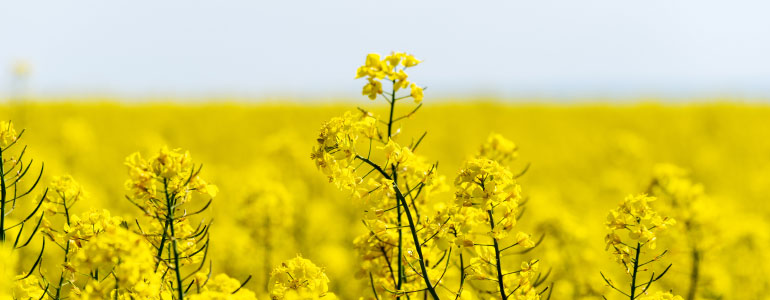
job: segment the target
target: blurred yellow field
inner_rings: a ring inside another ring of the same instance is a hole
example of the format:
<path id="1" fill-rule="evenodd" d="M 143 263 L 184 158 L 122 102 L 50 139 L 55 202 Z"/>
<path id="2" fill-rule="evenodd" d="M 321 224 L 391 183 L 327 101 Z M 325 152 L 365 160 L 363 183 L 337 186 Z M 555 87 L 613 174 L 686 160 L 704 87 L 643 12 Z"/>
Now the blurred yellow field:
<path id="1" fill-rule="evenodd" d="M 653 178 L 673 174 L 688 179 L 703 189 L 696 208 L 699 225 L 697 233 L 679 224 L 657 237 L 657 249 L 643 252 L 653 257 L 667 248 L 668 253 L 647 267 L 658 274 L 671 262 L 670 271 L 647 292 L 668 291 L 689 299 L 765 299 L 770 275 L 767 196 L 770 192 L 770 140 L 765 130 L 770 127 L 770 106 L 710 103 L 681 105 L 642 104 L 624 105 L 517 105 L 492 102 L 438 102 L 426 99 L 418 112 L 394 125 L 394 140 L 407 146 L 426 132 L 417 152 L 431 163 L 438 161 L 437 175 L 445 176 L 448 188 L 435 191 L 425 206 L 456 202 L 454 181 L 467 159 L 476 154 L 492 132 L 515 142 L 519 156 L 507 165 L 514 174 L 527 170 L 516 182 L 521 186 L 521 216 L 513 232 L 526 231 L 536 243 L 542 235 L 542 243 L 525 254 L 507 256 L 506 266 L 515 271 L 523 261 L 537 260 L 540 275 L 550 274 L 536 290 L 553 299 L 615 299 L 617 295 L 602 278 L 600 271 L 621 286 L 627 286 L 624 269 L 606 248 L 607 214 L 628 196 L 653 191 Z M 357 103 L 321 104 L 206 104 L 181 106 L 172 104 L 52 103 L 34 102 L 5 105 L 0 110 L 4 120 L 12 120 L 17 130 L 26 129 L 21 141 L 28 146 L 26 157 L 46 163 L 38 194 L 55 176 L 69 174 L 82 185 L 85 195 L 70 211 L 77 216 L 93 208 L 106 209 L 132 224 L 144 214 L 124 197 L 131 193 L 126 186 L 129 174 L 125 158 L 137 151 L 148 158 L 164 146 L 189 150 L 194 162 L 203 164 L 202 176 L 219 188 L 207 212 L 191 218 L 211 220 L 209 257 L 215 273 L 224 273 L 243 282 L 249 275 L 253 276 L 244 287 L 267 300 L 270 274 L 275 267 L 299 254 L 323 268 L 330 281 L 328 291 L 341 299 L 373 299 L 372 283 L 353 241 L 367 232 L 365 210 L 348 193 L 339 190 L 318 170 L 311 157 L 322 123 L 347 111 L 360 114 L 355 106 L 372 111 L 375 117 L 387 121 L 389 110 L 385 103 L 361 101 Z M 41 272 L 58 280 L 62 254 L 49 242 Z M 442 277 L 441 298 L 452 296 L 463 276 L 455 270 Z M 22 251 L 21 265 L 28 269 L 35 260 L 41 243 L 37 239 Z M 695 294 L 691 294 L 693 244 L 698 246 L 699 264 Z M 690 217 L 682 208 L 666 210 L 666 196 L 651 203 L 662 212 Z M 485 289 L 483 282 L 467 286 L 463 299 L 494 299 L 468 291 Z M 410 102 L 396 109 L 396 117 L 409 113 L 415 106 Z M 688 171 L 684 174 L 660 164 L 672 164 Z M 395 297 L 379 287 L 379 299 Z M 406 280 L 419 287 L 419 279 Z M 424 290 L 410 298 L 423 298 Z M 640 281 L 649 281 L 649 272 Z"/>

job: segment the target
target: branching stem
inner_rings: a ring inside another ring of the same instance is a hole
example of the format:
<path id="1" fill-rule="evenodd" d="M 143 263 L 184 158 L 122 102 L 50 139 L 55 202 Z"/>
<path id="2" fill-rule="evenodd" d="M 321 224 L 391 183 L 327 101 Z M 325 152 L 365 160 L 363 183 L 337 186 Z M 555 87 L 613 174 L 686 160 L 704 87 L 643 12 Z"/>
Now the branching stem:
<path id="1" fill-rule="evenodd" d="M 637 246 L 635 249 L 636 252 L 634 262 L 631 285 L 630 294 L 630 300 L 634 300 L 635 298 L 636 286 L 636 281 L 638 273 L 639 264 L 639 260 L 641 249 L 641 244 L 637 242 Z"/>
<path id="2" fill-rule="evenodd" d="M 168 192 L 168 184 L 166 180 L 164 180 L 164 189 L 166 198 L 167 208 L 167 221 L 169 225 L 170 232 L 171 246 L 173 253 L 174 270 L 176 275 L 177 291 L 178 300 L 184 300 L 184 293 L 182 283 L 182 277 L 180 268 L 179 255 L 176 235 L 175 234 L 175 230 L 173 222 L 174 218 L 175 210 L 175 204 L 172 196 Z"/>
<path id="3" fill-rule="evenodd" d="M 497 279 L 502 300 L 507 300 L 508 296 L 505 292 L 505 289 L 503 279 L 503 275 L 501 263 L 500 252 L 498 243 L 497 239 L 493 237 L 493 243 L 496 259 Z M 488 212 L 490 227 L 491 230 L 494 231 L 495 224 L 493 216 L 493 210 L 491 209 L 486 212 Z"/>
<path id="4" fill-rule="evenodd" d="M 424 280 L 428 291 L 434 300 L 439 300 L 438 294 L 437 294 L 434 287 L 429 278 L 422 251 L 421 243 L 417 234 L 417 230 L 411 212 L 408 208 L 407 201 L 397 185 L 393 185 L 394 189 L 396 193 L 396 197 L 399 204 L 406 208 L 404 211 L 407 218 L 408 223 L 418 256 L 418 259 L 422 274 L 421 276 Z M 356 154 L 356 158 L 366 163 L 376 170 L 385 178 L 389 180 L 393 180 L 391 176 L 384 171 L 381 167 L 368 159 Z"/>

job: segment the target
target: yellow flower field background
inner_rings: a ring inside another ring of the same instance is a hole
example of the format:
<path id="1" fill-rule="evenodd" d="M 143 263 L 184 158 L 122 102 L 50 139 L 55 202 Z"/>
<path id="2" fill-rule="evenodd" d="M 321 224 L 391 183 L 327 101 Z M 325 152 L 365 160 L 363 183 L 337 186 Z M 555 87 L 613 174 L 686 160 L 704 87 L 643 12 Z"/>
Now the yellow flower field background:
<path id="1" fill-rule="evenodd" d="M 649 292 L 666 291 L 687 297 L 692 275 L 692 244 L 698 245 L 699 265 L 695 299 L 767 299 L 770 242 L 767 198 L 770 193 L 770 106 L 705 102 L 700 104 L 556 105 L 503 104 L 492 99 L 458 102 L 431 99 L 427 90 L 422 109 L 394 125 L 397 142 L 408 144 L 427 132 L 420 144 L 419 154 L 439 162 L 436 174 L 445 176 L 450 188 L 430 197 L 451 202 L 456 198 L 452 183 L 466 160 L 476 154 L 492 132 L 516 143 L 519 155 L 508 165 L 513 172 L 527 171 L 520 179 L 523 215 L 514 229 L 530 233 L 533 241 L 543 241 L 527 253 L 511 257 L 510 265 L 536 258 L 541 273 L 549 275 L 538 291 L 549 288 L 550 299 L 614 299 L 617 295 L 602 278 L 600 271 L 620 286 L 627 286 L 624 269 L 607 249 L 607 214 L 628 196 L 651 192 L 652 180 L 673 174 L 700 190 L 696 210 L 700 226 L 696 233 L 682 229 L 682 221 L 657 237 L 656 253 L 669 250 L 653 267 L 657 273 L 671 262 L 672 267 Z M 3 120 L 12 120 L 17 130 L 26 129 L 21 141 L 28 146 L 26 157 L 35 158 L 34 172 L 45 162 L 41 187 L 48 186 L 54 176 L 69 174 L 82 185 L 85 197 L 73 206 L 72 213 L 78 215 L 94 208 L 103 208 L 131 223 L 142 214 L 126 197 L 129 172 L 124 160 L 134 152 L 150 155 L 165 146 L 188 150 L 195 162 L 203 165 L 202 177 L 219 188 L 207 212 L 196 218 L 211 221 L 209 254 L 214 273 L 224 273 L 243 282 L 249 275 L 253 276 L 244 287 L 267 300 L 270 271 L 299 254 L 323 268 L 329 279 L 329 290 L 341 299 L 372 299 L 370 276 L 361 276 L 362 263 L 352 242 L 368 230 L 362 223 L 365 214 L 347 192 L 340 191 L 319 172 L 308 154 L 316 146 L 321 124 L 348 111 L 358 113 L 357 106 L 387 121 L 388 103 L 363 100 L 354 103 L 320 104 L 119 104 L 103 102 L 45 102 L 43 98 L 0 106 Z M 42 270 L 58 280 L 62 254 L 51 250 L 42 257 Z M 42 240 L 38 238 L 22 250 L 18 272 L 34 264 Z M 396 116 L 410 113 L 415 105 L 397 106 Z M 443 281 L 460 281 L 458 273 L 450 273 Z M 663 211 L 679 216 L 690 212 Z M 666 201 L 664 197 L 652 202 L 653 206 Z M 483 298 L 465 293 L 464 299 Z"/>

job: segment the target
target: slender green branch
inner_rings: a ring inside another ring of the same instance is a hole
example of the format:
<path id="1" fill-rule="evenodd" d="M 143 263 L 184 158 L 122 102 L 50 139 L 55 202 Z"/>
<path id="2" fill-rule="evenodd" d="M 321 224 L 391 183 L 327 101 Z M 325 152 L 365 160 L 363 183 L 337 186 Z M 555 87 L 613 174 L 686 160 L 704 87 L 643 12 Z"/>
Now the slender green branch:
<path id="1" fill-rule="evenodd" d="M 62 287 L 66 268 L 63 268 L 60 277 L 58 285 L 56 290 L 56 294 L 54 299 L 58 300 L 61 299 L 61 295 Z M 64 209 L 65 217 L 66 222 L 69 227 L 71 224 L 69 212 L 69 207 L 67 206 L 66 197 L 62 197 L 62 205 Z M 69 240 L 65 240 L 66 245 L 64 252 L 64 265 L 67 265 L 68 261 L 68 256 L 70 249 L 70 244 Z M 117 289 L 116 292 L 117 294 Z"/>
<path id="2" fill-rule="evenodd" d="M 404 210 L 415 246 L 422 274 L 421 276 L 424 280 L 428 291 L 434 300 L 440 299 L 433 286 L 430 280 L 425 263 L 424 257 L 415 225 L 411 212 L 408 208 L 406 200 L 399 187 L 394 184 L 394 188 L 397 200 L 406 209 Z M 356 158 L 368 164 L 377 171 L 385 178 L 389 180 L 393 180 L 391 176 L 386 173 L 380 166 L 370 161 L 370 160 L 359 155 L 356 155 Z"/>
<path id="3" fill-rule="evenodd" d="M 173 223 L 175 211 L 175 204 L 171 196 L 168 192 L 168 183 L 164 178 L 164 190 L 166 199 L 167 207 L 167 222 L 169 223 L 171 246 L 173 253 L 173 259 L 175 275 L 176 275 L 177 291 L 178 300 L 184 300 L 184 293 L 182 285 L 182 277 L 180 268 L 178 247 L 176 238 L 174 225 Z"/>
<path id="4" fill-rule="evenodd" d="M 495 252 L 496 260 L 497 279 L 502 300 L 507 300 L 508 296 L 505 292 L 505 288 L 504 286 L 502 268 L 501 263 L 500 252 L 499 247 L 497 239 L 493 237 L 493 244 Z M 495 224 L 493 216 L 493 210 L 491 209 L 486 212 L 488 212 L 490 228 L 493 232 L 495 227 L 494 224 Z"/>
<path id="5" fill-rule="evenodd" d="M 388 126 L 388 138 L 392 138 L 392 126 L 394 122 L 393 115 L 394 115 L 395 101 L 396 97 L 395 96 L 395 89 L 394 89 L 391 94 L 391 101 L 389 101 L 390 105 L 390 110 Z M 393 84 L 395 84 L 395 80 L 393 80 Z"/>
<path id="6" fill-rule="evenodd" d="M 6 238 L 5 237 L 5 208 L 7 193 L 5 181 L 4 170 L 4 160 L 2 154 L 3 151 L 0 151 L 0 243 L 4 243 Z"/>
<path id="7" fill-rule="evenodd" d="M 634 300 L 635 298 L 636 286 L 636 281 L 638 273 L 639 264 L 639 260 L 641 249 L 641 244 L 637 243 L 635 258 L 633 262 L 634 264 L 633 268 L 632 277 L 631 288 L 629 298 L 630 296 L 630 300 Z"/>
<path id="8" fill-rule="evenodd" d="M 398 278 L 396 288 L 400 290 L 406 278 L 404 266 L 402 261 L 403 257 L 403 241 L 402 218 L 401 206 L 399 202 L 397 205 L 397 229 L 398 233 L 397 262 L 397 266 Z M 397 178 L 397 176 L 394 169 L 393 179 Z M 394 180 L 394 185 L 398 185 L 397 184 Z M 400 297 L 396 297 L 396 299 L 400 299 Z"/>
<path id="9" fill-rule="evenodd" d="M 157 256 L 156 254 L 157 260 L 155 270 L 157 271 L 158 268 L 162 259 L 162 252 L 167 239 L 168 229 L 170 221 L 169 218 L 164 218 L 164 226 L 162 235 L 160 243 L 158 247 Z"/>
<path id="10" fill-rule="evenodd" d="M 700 262 L 700 253 L 697 248 L 693 248 L 691 253 L 692 257 L 692 263 L 690 277 L 690 284 L 687 297 L 687 300 L 693 300 L 696 298 L 698 281 L 699 276 Z"/>
<path id="11" fill-rule="evenodd" d="M 369 272 L 370 281 L 372 290 L 375 298 L 375 300 L 379 300 L 379 297 L 374 284 L 373 277 L 371 272 Z"/>

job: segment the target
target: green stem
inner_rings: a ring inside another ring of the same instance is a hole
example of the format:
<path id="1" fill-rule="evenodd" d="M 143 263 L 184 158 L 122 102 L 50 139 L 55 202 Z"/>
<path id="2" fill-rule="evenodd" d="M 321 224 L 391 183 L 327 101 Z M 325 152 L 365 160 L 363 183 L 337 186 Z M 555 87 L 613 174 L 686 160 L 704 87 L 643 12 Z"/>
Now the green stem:
<path id="1" fill-rule="evenodd" d="M 66 269 L 63 268 L 60 277 L 56 294 L 54 299 L 58 300 L 61 299 L 61 293 L 63 281 Z M 67 226 L 71 225 L 69 212 L 65 197 L 62 197 L 62 204 L 64 209 Z M 70 241 L 66 239 L 67 246 L 66 244 L 64 255 L 64 265 L 68 264 L 68 256 L 70 249 Z M 116 292 L 117 294 L 117 289 Z"/>
<path id="2" fill-rule="evenodd" d="M 398 187 L 394 185 L 395 190 L 397 199 L 405 209 L 405 212 L 410 229 L 411 234 L 415 245 L 416 251 L 418 255 L 420 268 L 421 268 L 422 276 L 424 280 L 427 287 L 428 292 L 430 293 L 434 300 L 440 300 L 436 292 L 434 287 L 431 282 L 425 265 L 424 256 L 422 252 L 421 242 L 420 242 L 412 215 L 408 207 L 406 200 Z"/>
<path id="3" fill-rule="evenodd" d="M 394 189 L 396 193 L 396 197 L 399 204 L 397 205 L 402 205 L 405 209 L 404 211 L 408 222 L 419 260 L 419 264 L 422 272 L 422 277 L 426 285 L 426 288 L 433 298 L 435 300 L 440 300 L 430 280 L 425 266 L 424 257 L 421 247 L 421 243 L 419 239 L 414 221 L 411 212 L 408 208 L 405 197 L 401 192 L 398 186 L 394 184 Z M 381 167 L 370 160 L 357 154 L 356 158 L 366 163 L 377 171 L 385 178 L 389 180 L 393 180 L 391 176 L 386 173 Z"/>
<path id="4" fill-rule="evenodd" d="M 169 219 L 167 218 L 164 222 L 164 227 L 161 240 L 158 248 L 157 255 L 156 254 L 157 259 L 155 268 L 156 272 L 162 260 L 162 252 L 167 239 L 169 223 Z"/>
<path id="5" fill-rule="evenodd" d="M 641 249 L 641 244 L 637 243 L 635 258 L 633 262 L 634 262 L 632 277 L 630 295 L 630 300 L 631 300 L 635 299 L 636 285 L 636 281 L 638 272 L 639 264 L 639 260 Z"/>
<path id="6" fill-rule="evenodd" d="M 461 271 L 460 277 L 460 281 L 457 296 L 456 294 L 456 299 L 460 299 L 459 298 L 463 290 L 464 283 L 466 275 L 465 274 L 465 270 L 463 254 L 463 250 L 461 247 L 459 252 L 460 268 L 460 273 Z"/>
<path id="7" fill-rule="evenodd" d="M 496 259 L 497 279 L 502 300 L 506 300 L 507 298 L 505 291 L 503 279 L 503 274 L 501 264 L 501 260 L 500 256 L 499 245 L 497 239 L 493 237 L 493 243 Z M 491 208 L 488 213 L 490 224 L 490 228 L 493 232 L 495 227 L 494 224 L 495 224 L 493 216 L 493 211 Z"/>
<path id="8" fill-rule="evenodd" d="M 7 193 L 5 180 L 4 175 L 5 175 L 4 168 L 4 161 L 2 155 L 2 151 L 0 151 L 0 243 L 4 243 L 6 238 L 5 237 L 5 208 Z"/>
<path id="9" fill-rule="evenodd" d="M 392 136 L 392 129 L 393 121 L 394 109 L 396 100 L 395 95 L 395 89 L 393 89 L 391 96 L 390 106 L 390 110 L 388 126 L 388 138 L 390 139 Z M 395 80 L 393 80 L 393 84 L 395 85 Z"/>
<path id="10" fill-rule="evenodd" d="M 400 290 L 406 278 L 405 270 L 402 259 L 403 259 L 403 240 L 401 204 L 397 203 L 398 248 L 397 249 L 397 268 L 398 278 L 396 288 Z M 394 114 L 396 98 L 395 97 L 395 89 L 393 89 L 391 96 L 388 126 L 388 139 L 390 140 L 392 136 L 392 126 L 394 122 L 393 118 Z M 397 186 L 397 181 L 398 177 L 394 166 L 392 169 L 392 177 L 395 185 Z M 396 299 L 400 299 L 399 295 Z M 393 83 L 395 86 L 395 79 Z M 403 207 L 407 209 L 406 206 Z"/>
<path id="11" fill-rule="evenodd" d="M 697 249 L 693 248 L 692 253 L 692 267 L 690 277 L 690 284 L 687 299 L 690 300 L 694 300 L 696 297 L 697 287 L 699 275 L 700 257 L 700 253 Z"/>
<path id="12" fill-rule="evenodd" d="M 165 179 L 164 182 L 164 189 L 166 198 L 167 206 L 167 223 L 169 224 L 170 232 L 171 246 L 173 251 L 174 267 L 176 278 L 177 288 L 177 292 L 178 300 L 184 300 L 184 293 L 182 283 L 182 279 L 179 260 L 179 256 L 177 242 L 177 238 L 175 234 L 175 230 L 173 222 L 174 220 L 175 209 L 174 207 L 175 203 L 168 193 L 168 185 Z"/>
<path id="13" fill-rule="evenodd" d="M 405 275 L 404 268 L 402 260 L 403 254 L 403 237 L 401 211 L 401 207 L 400 202 L 397 206 L 397 212 L 398 216 L 397 220 L 398 230 L 397 228 L 398 234 L 398 241 L 397 256 L 398 254 L 397 263 L 397 271 L 398 275 L 397 286 L 396 285 L 397 291 L 401 289 Z M 399 295 L 396 299 L 400 299 Z M 396 175 L 394 172 L 394 179 Z M 394 180 L 394 185 L 396 184 Z"/>
<path id="14" fill-rule="evenodd" d="M 115 276 L 115 289 L 114 300 L 118 300 L 119 292 L 119 282 L 117 276 Z"/>

